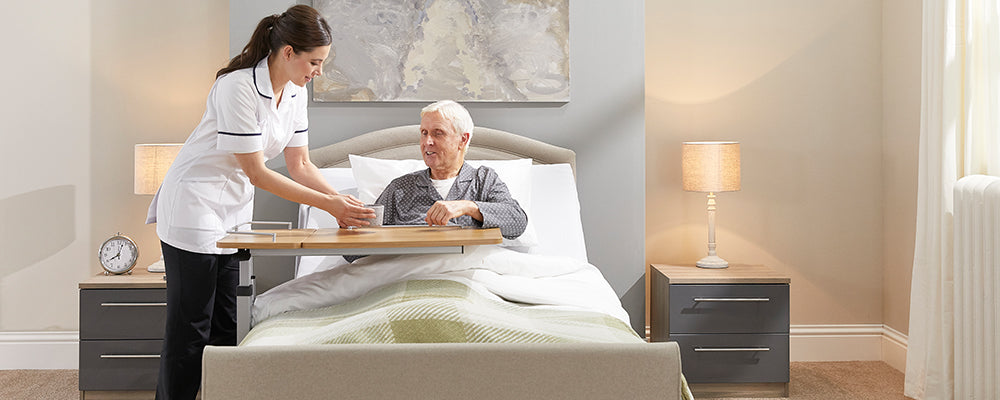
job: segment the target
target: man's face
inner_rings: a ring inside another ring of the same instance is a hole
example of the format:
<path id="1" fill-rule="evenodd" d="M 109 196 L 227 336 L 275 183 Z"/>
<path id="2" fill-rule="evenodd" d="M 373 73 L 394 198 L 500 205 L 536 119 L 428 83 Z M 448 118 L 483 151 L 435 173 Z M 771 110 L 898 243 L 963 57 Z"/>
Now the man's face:
<path id="1" fill-rule="evenodd" d="M 420 146 L 424 162 L 431 170 L 433 179 L 445 179 L 456 175 L 464 161 L 464 149 L 470 135 L 462 133 L 456 133 L 451 122 L 443 117 L 440 112 L 425 113 L 421 118 L 420 130 L 421 136 Z M 450 176 L 440 176 L 446 173 Z"/>

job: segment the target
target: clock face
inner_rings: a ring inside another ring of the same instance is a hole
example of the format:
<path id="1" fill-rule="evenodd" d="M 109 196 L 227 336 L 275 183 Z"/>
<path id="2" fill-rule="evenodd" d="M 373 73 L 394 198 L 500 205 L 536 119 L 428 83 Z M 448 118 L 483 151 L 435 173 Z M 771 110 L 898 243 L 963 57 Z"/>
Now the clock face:
<path id="1" fill-rule="evenodd" d="M 110 273 L 117 274 L 121 274 L 130 271 L 134 266 L 138 257 L 138 250 L 136 244 L 129 238 L 121 235 L 117 235 L 110 238 L 103 243 L 99 250 L 98 258 L 104 269 Z"/>

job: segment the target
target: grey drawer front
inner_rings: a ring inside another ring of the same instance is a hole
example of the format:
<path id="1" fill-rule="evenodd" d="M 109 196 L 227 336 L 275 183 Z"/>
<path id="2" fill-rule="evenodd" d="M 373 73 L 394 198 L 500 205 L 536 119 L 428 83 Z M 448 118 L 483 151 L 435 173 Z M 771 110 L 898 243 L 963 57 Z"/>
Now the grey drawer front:
<path id="1" fill-rule="evenodd" d="M 162 340 L 87 341 L 82 339 L 79 350 L 79 386 L 80 391 L 89 390 L 155 390 L 159 366 L 159 356 L 162 346 Z"/>
<path id="2" fill-rule="evenodd" d="M 789 382 L 789 345 L 787 334 L 705 334 L 703 335 L 671 335 L 671 340 L 675 340 L 681 349 L 682 369 L 687 381 L 694 383 L 705 383 Z"/>
<path id="3" fill-rule="evenodd" d="M 679 284 L 669 286 L 670 333 L 789 333 L 789 285 L 766 285 L 762 284 L 744 285 L 685 285 Z"/>
<path id="4" fill-rule="evenodd" d="M 166 289 L 83 289 L 80 294 L 80 340 L 99 339 L 163 339 L 166 317 Z"/>

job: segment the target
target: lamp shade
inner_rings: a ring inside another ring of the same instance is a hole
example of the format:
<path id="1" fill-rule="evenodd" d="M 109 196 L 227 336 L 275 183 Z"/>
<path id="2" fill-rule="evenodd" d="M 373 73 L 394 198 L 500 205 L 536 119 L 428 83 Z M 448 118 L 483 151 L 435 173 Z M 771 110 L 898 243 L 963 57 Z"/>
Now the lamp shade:
<path id="1" fill-rule="evenodd" d="M 155 194 L 163 180 L 170 166 L 180 150 L 183 144 L 135 144 L 134 155 L 134 194 Z"/>
<path id="2" fill-rule="evenodd" d="M 709 192 L 737 191 L 741 189 L 740 154 L 739 143 L 730 141 L 715 141 L 711 142 L 683 142 L 682 147 L 682 182 L 684 191 Z"/>

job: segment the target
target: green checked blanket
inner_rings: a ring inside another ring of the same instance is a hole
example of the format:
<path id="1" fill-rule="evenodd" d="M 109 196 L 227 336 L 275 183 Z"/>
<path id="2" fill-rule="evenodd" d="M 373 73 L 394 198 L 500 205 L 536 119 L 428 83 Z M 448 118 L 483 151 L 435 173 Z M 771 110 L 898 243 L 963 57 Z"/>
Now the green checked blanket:
<path id="1" fill-rule="evenodd" d="M 257 324 L 240 345 L 378 343 L 484 343 L 643 342 L 629 326 L 619 319 L 599 312 L 536 307 L 494 300 L 481 295 L 465 284 L 454 280 L 439 279 L 402 281 L 383 286 L 351 301 L 318 309 L 290 311 L 275 315 Z"/>

